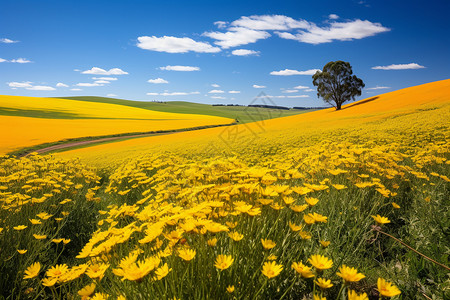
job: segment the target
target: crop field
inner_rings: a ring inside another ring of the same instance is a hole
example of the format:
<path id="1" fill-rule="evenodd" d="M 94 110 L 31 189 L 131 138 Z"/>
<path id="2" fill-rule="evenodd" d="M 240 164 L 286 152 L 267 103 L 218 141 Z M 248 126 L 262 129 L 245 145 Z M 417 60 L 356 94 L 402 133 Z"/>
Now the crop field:
<path id="1" fill-rule="evenodd" d="M 235 120 L 216 116 L 192 114 L 182 114 L 154 111 L 116 104 L 89 102 L 65 99 L 6 96 L 0 96 L 0 128 L 6 128 L 0 132 L 0 154 L 8 153 L 21 148 L 57 141 L 65 139 L 126 133 L 171 130 L 221 124 L 229 124 Z"/>
<path id="2" fill-rule="evenodd" d="M 449 299 L 450 209 L 450 79 L 396 91 L 348 104 L 340 112 L 331 109 L 238 125 L 136 139 L 78 149 L 45 156 L 35 155 L 19 158 L 4 155 L 0 160 L 0 289 L 4 297 L 27 299 L 323 299 Z M 100 110 L 84 111 L 81 103 L 94 103 L 78 101 L 80 106 L 73 111 L 57 110 L 69 114 L 77 114 L 77 120 L 51 119 L 59 124 L 58 138 L 68 137 L 61 122 L 109 122 Z M 116 119 L 133 128 L 130 122 L 151 122 L 147 118 L 167 119 L 167 114 L 129 107 L 130 111 L 117 112 Z M 193 122 L 229 122 L 224 118 L 183 114 Z M 20 110 L 46 110 L 30 104 L 13 107 L 0 98 L 0 105 Z M 0 119 L 11 123 L 5 118 L 32 119 L 25 117 L 2 115 Z M 33 117 L 33 122 L 50 122 L 48 118 Z M 19 146 L 29 144 L 30 134 Z M 0 132 L 4 140 L 11 138 Z"/>

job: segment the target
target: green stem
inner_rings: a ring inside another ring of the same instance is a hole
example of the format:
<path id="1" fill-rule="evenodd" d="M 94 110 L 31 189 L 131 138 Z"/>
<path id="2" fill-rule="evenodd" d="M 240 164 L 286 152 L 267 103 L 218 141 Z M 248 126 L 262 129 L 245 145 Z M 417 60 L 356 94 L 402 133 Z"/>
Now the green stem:
<path id="1" fill-rule="evenodd" d="M 253 299 L 257 299 L 257 297 L 264 287 L 267 285 L 268 279 L 266 279 L 264 283 L 258 291 L 254 296 Z"/>
<path id="2" fill-rule="evenodd" d="M 343 282 L 342 284 L 337 297 L 336 300 L 340 300 L 339 299 L 342 293 L 345 286 L 345 285 Z"/>

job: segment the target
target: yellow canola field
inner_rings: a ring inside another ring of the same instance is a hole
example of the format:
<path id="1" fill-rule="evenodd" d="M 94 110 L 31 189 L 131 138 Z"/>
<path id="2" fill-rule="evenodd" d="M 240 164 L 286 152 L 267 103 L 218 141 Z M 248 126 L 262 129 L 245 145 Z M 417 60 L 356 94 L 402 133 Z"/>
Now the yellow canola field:
<path id="1" fill-rule="evenodd" d="M 0 155 L 25 147 L 72 138 L 91 136 L 98 136 L 125 133 L 180 129 L 201 126 L 229 123 L 233 120 L 226 118 L 202 115 L 169 113 L 153 111 L 114 104 L 96 103 L 62 99 L 39 98 L 8 96 L 0 96 L 0 107 L 15 110 L 32 110 L 67 114 L 74 118 L 60 119 L 25 117 L 0 115 Z"/>
<path id="2" fill-rule="evenodd" d="M 297 147 L 307 147 L 324 140 L 342 140 L 356 139 L 359 143 L 375 140 L 382 140 L 388 138 L 392 141 L 400 138 L 409 131 L 421 129 L 426 132 L 433 131 L 432 126 L 441 127 L 447 123 L 450 118 L 450 80 L 443 80 L 392 92 L 345 105 L 341 111 L 337 111 L 333 108 L 305 114 L 233 126 L 225 128 L 214 128 L 191 132 L 185 132 L 169 135 L 142 138 L 73 150 L 57 154 L 67 158 L 79 157 L 86 162 L 99 166 L 109 165 L 113 162 L 119 163 L 140 154 L 156 151 L 192 152 L 207 152 L 212 155 L 224 152 L 233 153 L 245 153 L 286 144 Z M 441 135 L 449 132 L 446 126 L 447 131 L 440 128 Z"/>

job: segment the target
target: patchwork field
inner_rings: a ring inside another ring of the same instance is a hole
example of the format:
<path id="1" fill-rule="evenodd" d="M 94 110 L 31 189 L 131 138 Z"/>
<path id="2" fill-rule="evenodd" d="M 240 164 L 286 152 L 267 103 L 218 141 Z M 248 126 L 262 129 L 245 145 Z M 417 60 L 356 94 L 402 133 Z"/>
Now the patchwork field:
<path id="1" fill-rule="evenodd" d="M 233 119 L 214 116 L 194 114 L 182 114 L 154 111 L 115 104 L 90 102 L 64 99 L 8 96 L 0 96 L 0 127 L 5 129 L 0 132 L 0 153 L 4 154 L 22 148 L 61 140 L 91 136 L 99 136 L 138 132 L 144 132 L 164 130 L 170 130 L 231 123 Z"/>
<path id="2" fill-rule="evenodd" d="M 348 104 L 340 111 L 330 109 L 245 124 L 129 140 L 68 151 L 49 156 L 32 155 L 25 158 L 3 156 L 0 160 L 0 289 L 5 297 L 13 294 L 14 298 L 171 299 L 440 299 L 450 299 L 449 257 L 450 181 L 450 79 L 396 91 Z M 58 107 L 58 113 L 77 113 L 80 122 L 108 116 L 102 112 L 84 111 L 81 106 L 72 112 Z M 132 111 L 120 115 L 124 123 L 125 116 L 144 123 L 156 112 L 139 110 L 139 116 Z M 13 109 L 32 110 L 46 109 L 25 105 Z M 211 121 L 230 121 L 211 116 Z"/>

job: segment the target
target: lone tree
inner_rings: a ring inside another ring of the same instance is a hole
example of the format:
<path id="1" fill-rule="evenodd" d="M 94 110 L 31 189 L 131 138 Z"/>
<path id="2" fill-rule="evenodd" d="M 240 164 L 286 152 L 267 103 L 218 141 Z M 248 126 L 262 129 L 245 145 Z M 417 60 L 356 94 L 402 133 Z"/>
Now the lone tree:
<path id="1" fill-rule="evenodd" d="M 317 87 L 317 93 L 318 97 L 322 97 L 324 101 L 334 106 L 336 110 L 340 110 L 343 103 L 351 99 L 354 100 L 356 96 L 361 96 L 361 89 L 365 87 L 365 85 L 361 79 L 353 75 L 352 68 L 349 62 L 339 61 L 329 62 L 324 66 L 322 71 L 318 71 L 312 76 L 313 80 L 313 85 Z"/>

